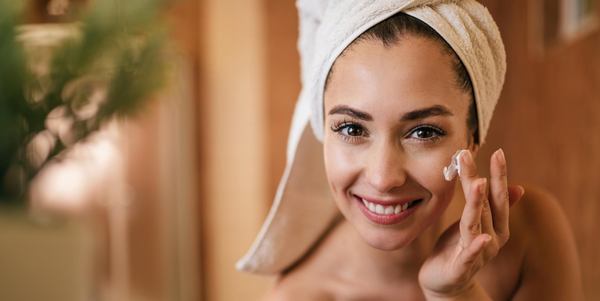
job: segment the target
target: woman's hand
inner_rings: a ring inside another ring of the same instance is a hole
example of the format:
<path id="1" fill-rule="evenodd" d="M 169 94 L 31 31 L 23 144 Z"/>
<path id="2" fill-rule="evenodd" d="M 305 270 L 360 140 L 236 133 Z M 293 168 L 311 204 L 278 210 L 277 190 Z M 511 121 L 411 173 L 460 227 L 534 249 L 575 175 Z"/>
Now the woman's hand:
<path id="1" fill-rule="evenodd" d="M 496 256 L 500 249 L 509 240 L 509 206 L 523 197 L 524 189 L 519 186 L 507 186 L 506 162 L 503 151 L 499 149 L 492 155 L 490 165 L 491 177 L 488 190 L 488 179 L 479 177 L 475 163 L 469 151 L 463 152 L 460 157 L 461 170 L 460 179 L 465 196 L 466 204 L 460 220 L 445 231 L 437 243 L 432 254 L 425 262 L 419 271 L 419 282 L 427 299 L 459 299 L 480 300 L 486 296 L 483 290 L 474 279 L 475 274 L 489 261 Z"/>

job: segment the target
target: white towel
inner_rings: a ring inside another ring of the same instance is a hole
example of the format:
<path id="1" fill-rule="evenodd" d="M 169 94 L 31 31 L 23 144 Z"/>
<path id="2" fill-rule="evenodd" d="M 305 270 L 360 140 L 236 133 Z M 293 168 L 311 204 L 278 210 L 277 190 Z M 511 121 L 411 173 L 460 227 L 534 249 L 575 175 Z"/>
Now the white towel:
<path id="1" fill-rule="evenodd" d="M 237 269 L 251 272 L 269 274 L 279 273 L 299 260 L 325 233 L 339 213 L 331 198 L 324 171 L 321 141 L 323 137 L 323 94 L 326 77 L 335 60 L 350 43 L 369 28 L 399 12 L 403 12 L 421 20 L 438 32 L 454 50 L 465 66 L 470 76 L 473 86 L 479 122 L 479 142 L 484 143 L 495 106 L 502 90 L 506 69 L 505 49 L 497 26 L 486 8 L 473 0 L 297 0 L 297 6 L 300 18 L 300 35 L 298 44 L 301 57 L 302 88 L 293 117 L 288 143 L 287 165 L 270 212 L 250 250 L 237 264 Z M 308 129 L 309 120 L 313 133 Z"/>

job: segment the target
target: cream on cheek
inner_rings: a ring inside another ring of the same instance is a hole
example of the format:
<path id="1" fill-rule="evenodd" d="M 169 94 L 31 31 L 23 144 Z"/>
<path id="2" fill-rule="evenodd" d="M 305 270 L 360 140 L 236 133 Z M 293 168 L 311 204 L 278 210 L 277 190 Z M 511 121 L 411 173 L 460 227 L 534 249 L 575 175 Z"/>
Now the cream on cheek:
<path id="1" fill-rule="evenodd" d="M 453 197 L 455 185 L 453 181 L 449 182 L 444 179 L 442 173 L 443 167 L 447 165 L 450 158 L 454 152 L 452 147 L 440 147 L 435 150 L 426 150 L 417 151 L 407 154 L 407 159 L 405 164 L 407 172 L 411 175 L 413 181 L 417 183 L 429 193 L 430 197 L 427 203 L 423 204 L 429 209 L 426 211 L 432 211 L 437 212 L 433 215 L 439 215 L 447 206 Z"/>

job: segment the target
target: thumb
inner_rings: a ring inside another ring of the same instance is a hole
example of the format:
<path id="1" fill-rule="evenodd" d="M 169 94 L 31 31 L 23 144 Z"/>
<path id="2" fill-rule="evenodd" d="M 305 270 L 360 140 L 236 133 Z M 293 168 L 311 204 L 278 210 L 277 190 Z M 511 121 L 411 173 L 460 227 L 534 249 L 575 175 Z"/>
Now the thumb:
<path id="1" fill-rule="evenodd" d="M 470 244 L 460 252 L 457 261 L 458 266 L 462 266 L 468 270 L 470 270 L 473 265 L 478 258 L 479 260 L 479 256 L 485 248 L 485 246 L 491 241 L 492 237 L 489 234 L 486 233 L 478 235 Z"/>

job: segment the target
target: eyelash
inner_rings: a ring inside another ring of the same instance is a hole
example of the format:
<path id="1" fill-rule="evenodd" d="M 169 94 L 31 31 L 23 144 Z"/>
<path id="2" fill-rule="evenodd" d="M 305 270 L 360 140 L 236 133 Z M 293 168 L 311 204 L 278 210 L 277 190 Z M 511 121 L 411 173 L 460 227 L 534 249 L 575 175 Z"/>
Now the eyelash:
<path id="1" fill-rule="evenodd" d="M 368 133 L 365 128 L 361 125 L 357 123 L 345 120 L 342 120 L 344 121 L 334 123 L 330 129 L 346 141 L 351 143 L 355 143 L 356 142 L 362 137 L 367 137 L 364 135 L 368 135 Z M 354 136 L 342 133 L 343 130 L 348 129 L 353 126 L 353 127 L 356 127 L 362 131 L 362 135 L 358 136 Z"/>
<path id="2" fill-rule="evenodd" d="M 436 136 L 425 138 L 413 138 L 426 143 L 432 143 L 437 141 L 443 137 L 446 136 L 446 132 L 440 128 L 436 126 L 429 124 L 423 124 L 417 126 L 409 131 L 408 137 L 412 136 L 415 133 L 419 130 L 426 130 L 433 131 L 435 135 Z"/>
<path id="3" fill-rule="evenodd" d="M 334 123 L 331 128 L 331 130 L 348 142 L 353 143 L 357 142 L 359 138 L 368 137 L 368 132 L 363 126 L 358 123 L 353 122 L 345 120 Z M 409 138 L 419 130 L 425 130 L 432 131 L 435 136 L 430 137 L 426 138 L 413 138 L 411 139 L 415 139 L 420 143 L 432 143 L 437 141 L 446 135 L 445 131 L 438 127 L 430 124 L 421 124 L 411 129 L 404 137 Z M 342 131 L 349 129 L 351 127 L 357 127 L 363 133 L 357 136 L 353 136 L 348 134 L 344 134 Z"/>

